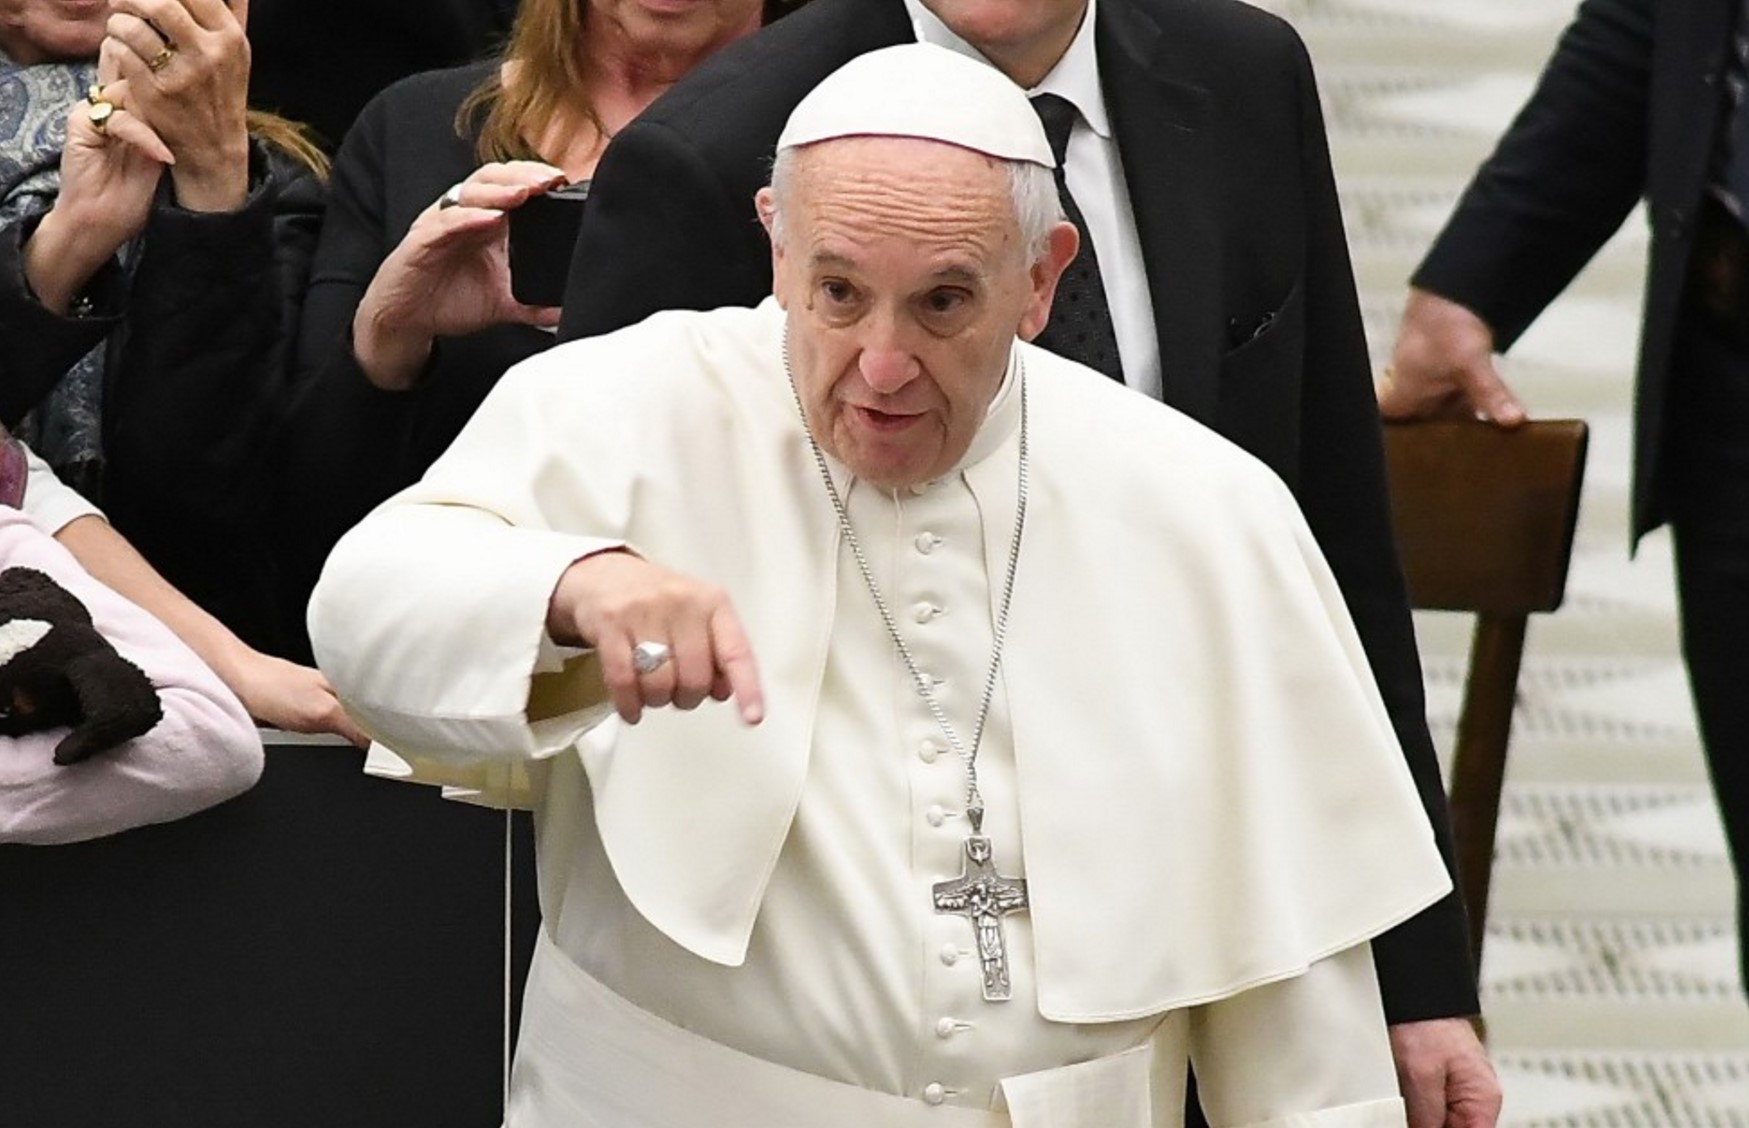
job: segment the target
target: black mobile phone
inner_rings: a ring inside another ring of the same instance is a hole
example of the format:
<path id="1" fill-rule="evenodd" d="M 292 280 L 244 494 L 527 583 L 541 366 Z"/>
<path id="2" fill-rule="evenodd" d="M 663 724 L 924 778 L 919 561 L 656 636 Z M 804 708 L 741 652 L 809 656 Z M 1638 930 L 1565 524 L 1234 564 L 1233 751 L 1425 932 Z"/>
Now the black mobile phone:
<path id="1" fill-rule="evenodd" d="M 557 306 L 561 304 L 574 248 L 589 191 L 589 183 L 585 181 L 564 186 L 532 197 L 510 212 L 508 248 L 512 295 L 521 303 L 538 306 Z"/>

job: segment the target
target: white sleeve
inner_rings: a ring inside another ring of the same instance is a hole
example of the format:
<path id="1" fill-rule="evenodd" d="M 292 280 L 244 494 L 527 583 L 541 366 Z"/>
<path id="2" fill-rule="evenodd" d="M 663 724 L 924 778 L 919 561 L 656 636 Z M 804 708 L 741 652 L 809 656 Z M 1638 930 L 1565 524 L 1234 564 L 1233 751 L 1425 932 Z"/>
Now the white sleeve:
<path id="1" fill-rule="evenodd" d="M 1252 989 L 1193 1010 L 1190 1015 L 1191 1057 L 1202 1105 L 1213 1128 L 1402 1128 L 1406 1122 L 1369 944 L 1362 943 L 1313 964 L 1303 975 Z"/>
<path id="2" fill-rule="evenodd" d="M 622 543 L 510 525 L 494 515 L 468 506 L 398 502 L 385 505 L 344 536 L 330 555 L 309 604 L 309 627 L 318 665 L 334 684 L 348 710 L 370 735 L 412 764 L 415 780 L 490 791 L 522 791 L 490 765 L 543 759 L 567 748 L 612 710 L 594 660 L 573 650 L 570 666 L 545 633 L 548 603 L 560 577 L 574 560 Z M 563 669 L 566 677 L 538 678 Z"/>
<path id="3" fill-rule="evenodd" d="M 25 444 L 20 443 L 27 457 L 28 476 L 22 511 L 44 532 L 53 535 L 77 518 L 88 516 L 104 517 L 103 513 L 86 498 L 60 480 L 46 462 Z"/>

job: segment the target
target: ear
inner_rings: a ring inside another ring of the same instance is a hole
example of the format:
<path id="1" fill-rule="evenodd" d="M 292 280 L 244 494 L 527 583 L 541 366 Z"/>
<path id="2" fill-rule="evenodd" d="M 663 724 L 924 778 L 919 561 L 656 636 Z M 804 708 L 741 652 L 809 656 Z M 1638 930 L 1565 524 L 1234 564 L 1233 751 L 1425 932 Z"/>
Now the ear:
<path id="1" fill-rule="evenodd" d="M 1031 292 L 1016 334 L 1023 340 L 1031 341 L 1041 332 L 1048 322 L 1057 284 L 1063 272 L 1074 258 L 1079 246 L 1079 235 L 1074 226 L 1066 221 L 1057 224 L 1048 234 L 1046 250 L 1030 268 Z"/>
<path id="2" fill-rule="evenodd" d="M 777 297 L 780 308 L 788 309 L 784 292 L 784 247 L 774 234 L 776 210 L 774 192 L 768 185 L 757 192 L 755 198 L 756 212 L 771 244 L 772 261 L 773 293 Z"/>

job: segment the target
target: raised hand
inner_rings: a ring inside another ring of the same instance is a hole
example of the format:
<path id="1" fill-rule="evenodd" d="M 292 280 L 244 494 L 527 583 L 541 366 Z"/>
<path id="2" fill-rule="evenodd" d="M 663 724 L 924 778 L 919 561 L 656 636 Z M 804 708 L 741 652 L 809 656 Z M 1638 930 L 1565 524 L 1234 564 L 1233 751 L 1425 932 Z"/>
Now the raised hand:
<path id="1" fill-rule="evenodd" d="M 1461 416 L 1483 418 L 1510 429 L 1526 419 L 1525 409 L 1499 375 L 1493 360 L 1493 333 L 1486 323 L 1466 307 L 1427 291 L 1411 289 L 1390 364 L 1376 389 L 1381 414 L 1390 419 Z"/>
<path id="2" fill-rule="evenodd" d="M 725 591 L 621 551 L 599 553 L 572 564 L 561 577 L 549 604 L 548 631 L 560 644 L 593 646 L 599 657 L 605 683 L 622 718 L 636 724 L 646 707 L 697 708 L 707 697 L 722 702 L 734 697 L 744 722 L 757 725 L 763 718 L 763 695 L 752 649 Z M 643 644 L 655 644 L 660 661 L 639 665 L 633 654 Z"/>
<path id="3" fill-rule="evenodd" d="M 423 212 L 378 269 L 353 319 L 353 347 L 361 366 L 373 383 L 386 390 L 406 390 L 419 380 L 436 337 L 463 335 L 502 323 L 556 326 L 559 309 L 524 305 L 511 297 L 508 258 L 508 213 L 532 197 L 565 183 L 561 170 L 539 162 L 517 161 L 484 165 Z"/>
<path id="4" fill-rule="evenodd" d="M 110 81 L 118 71 L 106 52 L 100 59 L 98 97 L 78 103 L 70 110 L 60 167 L 61 182 L 55 202 L 24 248 L 26 279 L 44 307 L 63 314 L 88 281 L 121 246 L 143 231 L 163 168 L 175 159 L 161 138 L 134 112 L 132 91 L 127 80 Z"/>
<path id="5" fill-rule="evenodd" d="M 251 54 L 245 31 L 249 6 L 245 0 L 113 0 L 105 48 L 132 89 L 135 114 L 147 121 L 177 158 L 172 173 L 178 205 L 193 211 L 231 211 L 241 206 L 248 193 L 247 91 Z"/>

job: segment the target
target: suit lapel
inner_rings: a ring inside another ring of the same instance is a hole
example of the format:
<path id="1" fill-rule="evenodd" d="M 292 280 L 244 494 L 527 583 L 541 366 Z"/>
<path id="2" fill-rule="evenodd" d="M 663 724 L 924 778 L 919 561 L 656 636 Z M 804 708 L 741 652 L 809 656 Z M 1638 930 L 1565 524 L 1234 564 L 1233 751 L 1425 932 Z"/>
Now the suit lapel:
<path id="1" fill-rule="evenodd" d="M 1218 391 L 1215 379 L 1224 345 L 1220 296 L 1221 235 L 1218 230 L 1209 118 L 1209 91 L 1182 75 L 1154 11 L 1132 0 L 1101 0 L 1096 10 L 1096 42 L 1103 87 L 1131 201 L 1149 285 L 1160 350 L 1164 401 L 1207 424 L 1213 420 Z"/>

